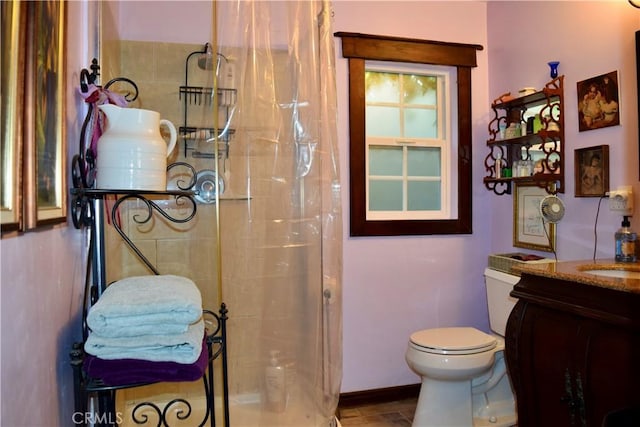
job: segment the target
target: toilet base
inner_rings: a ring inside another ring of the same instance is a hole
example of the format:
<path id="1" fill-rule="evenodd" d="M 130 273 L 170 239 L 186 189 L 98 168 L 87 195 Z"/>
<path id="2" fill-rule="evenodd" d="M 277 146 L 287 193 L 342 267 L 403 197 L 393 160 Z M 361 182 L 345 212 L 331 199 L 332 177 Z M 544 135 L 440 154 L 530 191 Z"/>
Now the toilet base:
<path id="1" fill-rule="evenodd" d="M 472 413 L 471 386 L 471 381 L 442 381 L 430 378 L 423 377 L 418 401 L 412 427 L 473 427 Z"/>
<path id="2" fill-rule="evenodd" d="M 495 421 L 489 419 L 481 418 L 473 418 L 473 427 L 510 427 L 517 426 L 517 420 L 516 416 L 505 416 L 503 417 L 499 417 L 495 418 Z"/>

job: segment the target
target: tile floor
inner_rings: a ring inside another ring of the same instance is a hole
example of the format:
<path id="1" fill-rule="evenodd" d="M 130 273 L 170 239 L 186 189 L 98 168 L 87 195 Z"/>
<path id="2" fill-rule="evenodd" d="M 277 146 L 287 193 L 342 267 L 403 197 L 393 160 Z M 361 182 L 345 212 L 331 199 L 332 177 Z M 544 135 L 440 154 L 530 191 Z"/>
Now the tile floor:
<path id="1" fill-rule="evenodd" d="M 339 420 L 343 427 L 355 426 L 364 427 L 411 427 L 411 424 L 417 402 L 417 397 L 402 400 L 373 404 L 365 404 L 357 406 L 339 407 Z"/>

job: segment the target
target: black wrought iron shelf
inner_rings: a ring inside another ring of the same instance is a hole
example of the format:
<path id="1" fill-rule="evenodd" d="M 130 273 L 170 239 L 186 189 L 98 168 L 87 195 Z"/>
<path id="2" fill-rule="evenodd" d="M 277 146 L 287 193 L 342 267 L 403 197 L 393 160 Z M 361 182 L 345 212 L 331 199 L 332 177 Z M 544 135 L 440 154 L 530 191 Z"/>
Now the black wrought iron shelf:
<path id="1" fill-rule="evenodd" d="M 179 422 L 185 420 L 200 426 L 210 425 L 215 426 L 217 411 L 215 407 L 214 390 L 216 386 L 214 382 L 214 360 L 220 360 L 222 364 L 223 402 L 221 409 L 222 426 L 230 427 L 228 378 L 227 335 L 226 324 L 228 317 L 228 311 L 226 305 L 222 303 L 217 314 L 207 309 L 203 311 L 203 318 L 207 325 L 204 351 L 208 351 L 208 358 L 206 362 L 207 369 L 201 380 L 206 398 L 207 406 L 202 419 L 192 419 L 191 415 L 198 416 L 189 399 L 180 397 L 175 398 L 163 405 L 151 400 L 140 399 L 133 408 L 130 415 L 136 424 L 145 424 L 151 412 L 157 419 L 157 426 L 170 426 L 170 415 L 174 410 L 181 414 L 178 418 Z M 105 427 L 115 425 L 119 416 L 116 412 L 115 401 L 115 391 L 155 384 L 161 381 L 153 381 L 130 383 L 114 385 L 105 384 L 102 380 L 90 377 L 83 370 L 84 350 L 81 343 L 74 343 L 70 356 L 74 379 L 74 391 L 75 409 L 77 413 L 90 415 L 88 421 L 83 418 L 81 425 L 90 424 L 96 427 Z M 90 406 L 89 396 L 95 396 L 95 402 Z"/>
<path id="2" fill-rule="evenodd" d="M 144 190 L 118 189 L 97 189 L 91 188 L 87 189 L 83 188 L 71 188 L 70 192 L 73 195 L 100 198 L 109 195 L 121 195 L 125 196 L 128 195 L 151 196 L 169 196 L 190 197 L 195 196 L 196 192 L 192 190 L 168 190 L 164 191 Z"/>
<path id="3" fill-rule="evenodd" d="M 115 201 L 110 208 L 111 224 L 123 240 L 142 262 L 155 274 L 160 274 L 158 270 L 139 249 L 131 239 L 126 235 L 118 218 L 118 210 L 121 204 L 128 200 L 139 200 L 147 209 L 146 215 L 136 215 L 133 220 L 140 224 L 144 224 L 151 220 L 154 211 L 169 221 L 175 223 L 185 223 L 194 218 L 197 210 L 197 205 L 194 197 L 196 193 L 190 190 L 169 190 L 165 191 L 137 190 L 96 189 L 74 188 L 70 190 L 73 196 L 71 208 L 74 225 L 78 228 L 90 226 L 96 234 L 103 227 L 102 210 L 100 204 L 109 195 L 115 196 Z M 162 209 L 153 199 L 157 196 L 168 196 L 175 197 L 177 203 L 186 203 L 185 207 L 191 209 L 182 217 L 174 217 Z M 104 248 L 96 248 L 94 263 L 104 264 Z M 99 294 L 106 288 L 106 283 L 102 279 Z"/>
<path id="4" fill-rule="evenodd" d="M 185 223 L 192 220 L 196 213 L 196 170 L 186 162 L 177 162 L 167 166 L 167 171 L 176 172 L 176 189 L 166 190 L 116 189 L 97 189 L 96 153 L 90 145 L 93 122 L 97 114 L 96 104 L 90 103 L 88 112 L 81 129 L 79 152 L 73 159 L 71 167 L 72 182 L 70 207 L 73 223 L 76 228 L 88 230 L 89 244 L 85 278 L 82 317 L 82 342 L 74 343 L 70 354 L 74 377 L 74 395 L 75 413 L 84 415 L 80 424 L 99 427 L 116 425 L 115 390 L 150 384 L 127 384 L 115 386 L 106 385 L 101 380 L 90 377 L 83 369 L 84 354 L 83 345 L 88 336 L 87 316 L 89 308 L 98 300 L 107 287 L 106 274 L 105 214 L 110 213 L 111 225 L 140 260 L 156 275 L 160 274 L 156 267 L 151 263 L 124 232 L 118 216 L 119 206 L 126 201 L 133 200 L 140 202 L 136 209 L 142 208 L 142 213 L 137 212 L 131 219 L 138 224 L 146 224 L 156 213 L 171 223 Z M 222 368 L 223 427 L 229 427 L 228 367 L 226 331 L 227 309 L 223 302 L 217 314 L 204 309 L 203 317 L 207 326 L 206 349 L 208 353 L 207 369 L 202 378 L 207 404 L 207 409 L 202 420 L 193 420 L 192 425 L 215 424 L 214 373 L 213 361 L 220 356 Z M 131 414 L 137 425 L 146 422 L 148 409 L 155 411 L 160 425 L 168 426 L 167 414 L 174 409 L 178 410 L 180 420 L 189 419 L 193 411 L 189 400 L 179 397 L 172 400 L 162 408 L 152 401 L 144 401 L 137 404 Z M 90 72 L 85 69 L 81 71 L 80 86 L 82 91 L 86 93 L 90 85 L 96 85 L 100 67 L 94 58 Z M 178 214 L 168 212 L 156 202 L 173 197 L 180 208 Z M 130 79 L 118 78 L 108 82 L 104 89 L 115 82 L 126 82 L 134 88 L 133 96 L 126 98 L 129 102 L 137 97 L 137 86 Z M 114 203 L 107 203 L 112 195 Z M 108 415 L 108 420 L 103 420 L 102 415 Z M 101 418 L 88 420 L 87 416 Z M 186 168 L 185 172 L 175 168 Z"/>

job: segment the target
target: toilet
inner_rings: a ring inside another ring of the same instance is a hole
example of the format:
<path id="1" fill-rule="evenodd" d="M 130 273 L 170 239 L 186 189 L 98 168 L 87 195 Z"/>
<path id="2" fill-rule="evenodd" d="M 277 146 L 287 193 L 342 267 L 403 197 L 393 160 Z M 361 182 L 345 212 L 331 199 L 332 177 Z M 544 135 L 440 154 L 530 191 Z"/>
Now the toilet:
<path id="1" fill-rule="evenodd" d="M 428 329 L 415 332 L 411 335 L 406 353 L 406 360 L 410 368 L 421 377 L 421 388 L 412 427 L 503 427 L 516 425 L 515 400 L 507 374 L 504 356 L 504 335 L 508 317 L 517 300 L 509 295 L 513 287 L 519 280 L 518 276 L 487 268 L 484 273 L 486 286 L 490 326 L 494 333 L 488 334 L 472 327 L 455 327 Z"/>

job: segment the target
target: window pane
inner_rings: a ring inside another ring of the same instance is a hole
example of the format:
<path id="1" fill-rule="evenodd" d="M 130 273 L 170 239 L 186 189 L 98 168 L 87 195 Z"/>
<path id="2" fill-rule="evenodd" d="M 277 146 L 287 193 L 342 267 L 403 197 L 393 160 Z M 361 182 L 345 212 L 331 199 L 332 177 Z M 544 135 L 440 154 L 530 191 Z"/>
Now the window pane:
<path id="1" fill-rule="evenodd" d="M 411 180 L 408 184 L 408 210 L 441 210 L 441 186 L 440 181 L 417 182 Z"/>
<path id="2" fill-rule="evenodd" d="M 365 98 L 368 103 L 384 102 L 399 103 L 400 99 L 399 80 L 399 74 L 395 73 L 385 73 L 381 72 L 367 71 L 365 74 Z"/>
<path id="3" fill-rule="evenodd" d="M 407 174 L 410 176 L 421 176 L 440 177 L 441 173 L 440 164 L 441 166 L 441 149 L 434 147 L 410 147 L 407 154 L 408 168 Z"/>
<path id="4" fill-rule="evenodd" d="M 403 164 L 402 151 L 402 147 L 370 146 L 369 151 L 369 175 L 402 176 Z"/>
<path id="5" fill-rule="evenodd" d="M 449 93 L 445 90 L 453 69 L 447 69 L 445 73 L 438 66 L 432 70 L 410 64 L 402 65 L 397 71 L 386 64 L 371 62 L 365 70 L 365 94 L 363 105 L 365 114 L 366 156 L 367 220 L 450 219 L 450 205 L 444 192 L 447 188 L 444 173 L 450 147 L 447 111 L 445 107 Z"/>
<path id="6" fill-rule="evenodd" d="M 370 180 L 369 187 L 369 210 L 374 211 L 402 211 L 403 207 L 402 196 L 402 181 L 392 181 Z"/>
<path id="7" fill-rule="evenodd" d="M 404 116 L 405 136 L 415 138 L 437 138 L 438 134 L 437 130 L 437 110 L 427 109 L 404 108 Z"/>
<path id="8" fill-rule="evenodd" d="M 436 105 L 437 100 L 437 77 L 433 76 L 415 75 L 404 74 L 403 77 L 404 102 L 408 104 Z"/>
<path id="9" fill-rule="evenodd" d="M 365 119 L 366 125 L 366 132 L 367 136 L 397 137 L 401 135 L 400 126 L 400 112 L 399 108 L 391 107 L 367 106 Z"/>

